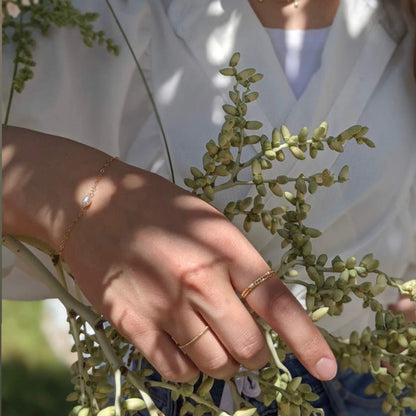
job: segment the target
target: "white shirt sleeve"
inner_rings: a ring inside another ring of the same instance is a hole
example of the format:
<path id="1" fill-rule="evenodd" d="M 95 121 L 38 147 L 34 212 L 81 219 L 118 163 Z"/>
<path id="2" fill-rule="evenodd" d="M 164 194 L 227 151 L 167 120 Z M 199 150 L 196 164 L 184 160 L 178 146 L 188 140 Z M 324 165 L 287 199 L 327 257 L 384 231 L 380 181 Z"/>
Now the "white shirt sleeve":
<path id="1" fill-rule="evenodd" d="M 74 2 L 81 10 L 98 12 L 100 16 L 96 24 L 97 30 L 101 29 L 120 46 L 121 54 L 116 57 L 110 54 L 101 46 L 86 48 L 77 29 L 69 28 L 52 29 L 48 37 L 36 36 L 34 79 L 28 81 L 23 93 L 14 95 L 9 121 L 10 125 L 19 126 L 77 140 L 146 169 L 166 176 L 166 166 L 163 146 L 151 105 L 133 58 L 105 2 L 88 0 Z M 146 1 L 119 1 L 112 4 L 146 76 L 150 76 L 150 55 L 152 22 L 150 9 Z M 3 248 L 2 288 L 4 298 L 19 300 L 31 300 L 54 296 L 42 283 L 31 277 L 27 267 L 8 250 Z M 7 105 L 10 82 L 12 78 L 14 50 L 10 44 L 3 48 L 2 98 L 4 109 Z M 44 254 L 37 253 L 47 266 L 51 261 Z"/>

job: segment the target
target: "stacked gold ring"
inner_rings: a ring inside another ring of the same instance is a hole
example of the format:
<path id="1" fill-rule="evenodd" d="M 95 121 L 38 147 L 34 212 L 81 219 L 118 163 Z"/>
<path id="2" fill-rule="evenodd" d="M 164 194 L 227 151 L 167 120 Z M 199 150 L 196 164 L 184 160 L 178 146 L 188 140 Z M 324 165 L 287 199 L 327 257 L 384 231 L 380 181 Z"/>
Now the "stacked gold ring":
<path id="1" fill-rule="evenodd" d="M 257 287 L 275 275 L 275 271 L 270 269 L 260 276 L 255 280 L 241 292 L 241 297 L 244 299 Z M 181 345 L 177 344 L 178 348 L 182 350 L 189 346 L 195 342 L 200 338 L 208 331 L 209 327 L 207 324 L 200 332 L 187 342 Z"/>
<path id="2" fill-rule="evenodd" d="M 264 282 L 275 275 L 275 271 L 273 270 L 269 270 L 263 274 L 255 280 L 247 287 L 241 292 L 241 298 L 246 299 L 249 294 L 257 287 Z"/>
<path id="3" fill-rule="evenodd" d="M 205 326 L 204 329 L 190 340 L 187 342 L 181 345 L 178 345 L 178 346 L 181 350 L 189 346 L 199 339 L 201 337 L 208 331 L 209 327 L 210 326 Z"/>

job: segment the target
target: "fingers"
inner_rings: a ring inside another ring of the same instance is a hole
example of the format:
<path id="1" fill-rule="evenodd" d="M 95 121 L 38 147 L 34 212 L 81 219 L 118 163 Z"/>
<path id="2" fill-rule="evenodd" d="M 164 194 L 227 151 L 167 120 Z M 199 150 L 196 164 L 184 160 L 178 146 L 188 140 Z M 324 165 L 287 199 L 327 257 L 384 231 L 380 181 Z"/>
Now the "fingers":
<path id="1" fill-rule="evenodd" d="M 327 380 L 331 379 L 336 375 L 337 367 L 335 358 L 330 348 L 317 328 L 306 313 L 301 305 L 284 284 L 274 276 L 259 285 L 248 295 L 246 299 L 248 303 L 281 337 L 309 372 L 315 377 L 322 380 Z"/>
<path id="2" fill-rule="evenodd" d="M 205 282 L 201 279 L 200 296 L 195 302 L 199 309 L 198 314 L 189 311 L 187 318 L 176 319 L 184 325 L 179 329 L 173 330 L 173 336 L 182 349 L 200 370 L 216 378 L 227 378 L 236 372 L 239 364 L 249 369 L 258 369 L 265 365 L 269 358 L 269 351 L 265 343 L 263 334 L 250 314 L 236 295 L 231 285 L 222 284 L 212 277 L 209 283 L 210 291 L 203 287 Z M 247 300 L 254 310 L 266 320 L 279 334 L 293 352 L 313 376 L 327 381 L 335 376 L 337 368 L 335 359 L 329 347 L 318 330 L 297 300 L 277 278 L 270 278 L 257 287 L 248 295 Z"/>
<path id="3" fill-rule="evenodd" d="M 238 297 L 231 283 L 227 269 L 222 262 L 212 265 L 207 269 L 200 270 L 185 274 L 181 279 L 182 287 L 181 291 L 187 301 L 181 301 L 180 310 L 175 310 L 175 321 L 179 323 L 179 327 L 175 327 L 172 319 L 166 324 L 166 329 L 177 342 L 181 345 L 192 339 L 208 324 L 210 330 L 194 343 L 185 349 L 192 361 L 203 371 L 217 378 L 227 378 L 236 372 L 240 364 L 249 369 L 259 369 L 269 361 L 269 351 L 266 345 L 262 331 Z"/>
<path id="4" fill-rule="evenodd" d="M 83 290 L 91 301 L 146 357 L 165 379 L 177 381 L 189 381 L 197 375 L 199 369 L 217 378 L 228 377 L 237 370 L 239 363 L 252 370 L 266 364 L 268 354 L 262 333 L 235 293 L 234 288 L 240 292 L 268 268 L 265 262 L 238 230 L 216 210 L 159 178 L 118 164 L 118 168 L 111 171 L 118 183 L 125 177 L 137 177 L 141 188 L 119 187 L 110 204 L 97 213 L 90 212 L 83 220 L 84 227 L 75 227 L 71 239 L 78 242 L 68 252 L 68 259 L 75 276 L 85 276 L 79 278 Z M 256 288 L 247 298 L 248 304 L 278 332 L 311 373 L 322 379 L 330 378 L 335 370 L 332 354 L 320 334 L 296 300 L 277 279 L 270 279 Z M 200 334 L 207 324 L 210 329 L 182 350 L 176 345 L 172 337 L 182 346 Z M 137 211 L 135 207 L 145 204 L 147 209 Z M 329 359 L 329 363 L 319 362 L 321 358 Z"/>
<path id="5" fill-rule="evenodd" d="M 199 306 L 200 312 L 207 323 L 214 332 L 218 339 L 234 360 L 248 369 L 258 369 L 264 366 L 271 357 L 262 332 L 253 318 L 237 296 L 231 285 L 224 287 L 220 285 L 215 285 L 211 290 L 212 300 L 210 303 L 206 302 L 200 302 Z"/>
<path id="6" fill-rule="evenodd" d="M 136 345 L 165 378 L 176 381 L 193 379 L 196 368 L 215 378 L 228 378 L 236 372 L 240 364 L 249 369 L 258 369 L 267 363 L 269 356 L 263 334 L 250 314 L 236 294 L 229 278 L 220 275 L 225 273 L 217 268 L 211 276 L 200 276 L 189 279 L 199 288 L 186 296 L 190 303 L 182 304 L 174 314 L 168 314 L 161 331 L 147 332 L 136 337 Z M 311 374 L 319 379 L 326 380 L 333 378 L 336 373 L 336 362 L 331 350 L 300 304 L 279 279 L 271 278 L 255 288 L 247 297 L 247 301 L 253 309 L 274 328 Z M 240 292 L 261 274 L 252 271 L 240 275 L 237 288 Z M 261 266 L 254 264 L 254 268 L 263 271 L 268 269 L 263 261 Z"/>
<path id="7" fill-rule="evenodd" d="M 277 277 L 271 277 L 260 284 L 245 298 L 248 304 L 257 313 L 275 330 L 311 374 L 321 380 L 330 380 L 336 375 L 337 367 L 335 358 L 330 348 L 321 334 L 301 305 L 284 284 Z M 270 269 L 260 255 L 249 243 L 245 244 L 240 242 L 238 249 L 239 253 L 238 261 L 233 262 L 230 271 L 231 281 L 235 289 L 241 293 L 252 283 Z"/>
<path id="8" fill-rule="evenodd" d="M 182 353 L 187 355 L 198 368 L 203 372 L 215 378 L 221 379 L 225 379 L 230 377 L 238 371 L 239 365 L 230 355 L 226 349 L 218 339 L 212 329 L 197 315 L 194 312 L 186 318 L 181 320 L 182 325 L 174 330 L 171 328 L 167 329 L 177 343 L 177 347 Z"/>
<path id="9" fill-rule="evenodd" d="M 119 323 L 118 329 L 146 358 L 162 377 L 168 380 L 176 382 L 188 382 L 195 379 L 199 375 L 199 370 L 195 365 L 179 348 L 171 336 L 162 329 L 156 328 L 149 324 L 143 324 L 131 313 L 127 316 L 123 317 L 123 323 Z"/>

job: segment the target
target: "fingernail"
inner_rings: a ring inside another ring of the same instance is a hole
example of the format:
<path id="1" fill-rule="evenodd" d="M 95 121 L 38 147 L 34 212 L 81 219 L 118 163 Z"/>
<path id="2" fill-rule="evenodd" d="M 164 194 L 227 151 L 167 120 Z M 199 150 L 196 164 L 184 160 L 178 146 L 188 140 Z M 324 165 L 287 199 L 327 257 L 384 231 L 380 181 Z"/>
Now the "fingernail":
<path id="1" fill-rule="evenodd" d="M 319 379 L 324 380 L 329 380 L 335 377 L 335 376 L 337 372 L 337 365 L 336 361 L 331 359 L 325 358 L 321 358 L 317 363 L 315 367 L 315 369 L 319 377 Z"/>

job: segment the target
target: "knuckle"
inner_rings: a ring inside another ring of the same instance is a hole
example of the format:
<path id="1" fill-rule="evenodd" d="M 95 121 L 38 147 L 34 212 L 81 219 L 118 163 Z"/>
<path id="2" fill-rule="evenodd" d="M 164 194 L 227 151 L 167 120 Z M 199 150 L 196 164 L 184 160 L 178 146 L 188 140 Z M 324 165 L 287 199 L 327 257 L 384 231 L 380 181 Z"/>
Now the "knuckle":
<path id="1" fill-rule="evenodd" d="M 209 375 L 213 377 L 220 378 L 226 378 L 232 375 L 238 371 L 238 364 L 233 362 L 228 355 L 224 352 L 213 355 L 213 356 L 209 358 L 204 360 L 204 362 L 199 365 L 200 370 Z"/>
<path id="2" fill-rule="evenodd" d="M 202 270 L 198 269 L 192 269 L 194 270 L 189 270 L 182 272 L 180 276 L 180 280 L 182 284 L 185 288 L 195 292 L 201 292 L 204 286 L 205 278 L 206 273 Z"/>
<path id="3" fill-rule="evenodd" d="M 118 318 L 114 320 L 114 325 L 118 331 L 128 339 L 132 341 L 139 339 L 149 333 L 154 331 L 154 328 L 151 327 L 146 319 L 144 319 L 132 310 L 132 308 L 127 308 L 123 310 Z"/>
<path id="4" fill-rule="evenodd" d="M 265 303 L 267 314 L 271 313 L 275 316 L 278 315 L 280 320 L 283 316 L 288 317 L 297 310 L 293 308 L 294 304 L 294 300 L 290 292 L 286 290 L 277 290 L 279 291 L 274 291 L 270 293 L 269 297 L 268 302 Z"/>
<path id="5" fill-rule="evenodd" d="M 211 304 L 219 299 L 218 293 L 218 289 L 217 285 L 213 284 L 212 274 L 209 273 L 202 267 L 198 269 L 189 270 L 180 274 L 180 281 L 183 289 L 197 298 L 201 300 L 209 302 Z"/>
<path id="6" fill-rule="evenodd" d="M 244 338 L 244 340 L 240 343 L 235 343 L 241 347 L 232 352 L 232 354 L 239 362 L 243 363 L 252 361 L 262 353 L 264 348 L 264 337 L 253 334 Z"/>

